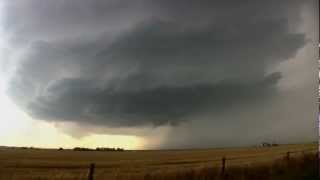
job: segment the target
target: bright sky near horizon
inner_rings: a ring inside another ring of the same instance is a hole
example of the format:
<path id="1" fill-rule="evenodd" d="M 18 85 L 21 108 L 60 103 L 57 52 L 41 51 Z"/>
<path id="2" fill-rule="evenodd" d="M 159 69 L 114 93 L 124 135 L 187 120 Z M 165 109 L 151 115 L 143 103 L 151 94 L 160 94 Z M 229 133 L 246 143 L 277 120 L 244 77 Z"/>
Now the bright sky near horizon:
<path id="1" fill-rule="evenodd" d="M 0 133 L 0 141 L 1 145 L 12 146 L 18 146 L 52 148 L 56 148 L 61 147 L 65 148 L 82 147 L 88 147 L 92 148 L 99 147 L 119 147 L 127 149 L 139 149 L 143 148 L 143 139 L 135 136 L 119 135 L 105 135 L 93 134 L 80 138 L 75 138 L 62 132 L 54 126 L 54 123 L 44 122 L 34 120 L 28 115 L 22 111 L 5 95 L 3 91 L 0 91 L 0 98 L 1 120 Z"/>

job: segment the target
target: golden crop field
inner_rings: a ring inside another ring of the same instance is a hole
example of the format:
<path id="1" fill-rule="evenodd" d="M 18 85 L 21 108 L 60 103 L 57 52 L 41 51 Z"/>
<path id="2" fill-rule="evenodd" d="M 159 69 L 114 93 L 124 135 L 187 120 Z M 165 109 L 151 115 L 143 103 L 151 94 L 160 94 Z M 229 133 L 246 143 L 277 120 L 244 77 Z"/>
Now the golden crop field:
<path id="1" fill-rule="evenodd" d="M 167 174 L 197 169 L 207 168 L 220 169 L 222 161 L 222 157 L 226 157 L 226 169 L 236 166 L 255 166 L 259 164 L 265 164 L 284 157 L 288 151 L 296 153 L 290 153 L 290 157 L 300 156 L 304 152 L 311 151 L 315 152 L 317 148 L 317 144 L 301 144 L 297 145 L 282 145 L 274 147 L 229 148 L 193 150 L 146 150 L 117 152 L 85 151 L 64 150 L 60 151 L 52 149 L 14 149 L 4 148 L 0 150 L 0 180 L 15 180 L 42 179 L 46 180 L 61 179 L 82 179 L 86 180 L 90 163 L 95 163 L 94 179 L 129 179 L 136 176 L 150 174 Z"/>

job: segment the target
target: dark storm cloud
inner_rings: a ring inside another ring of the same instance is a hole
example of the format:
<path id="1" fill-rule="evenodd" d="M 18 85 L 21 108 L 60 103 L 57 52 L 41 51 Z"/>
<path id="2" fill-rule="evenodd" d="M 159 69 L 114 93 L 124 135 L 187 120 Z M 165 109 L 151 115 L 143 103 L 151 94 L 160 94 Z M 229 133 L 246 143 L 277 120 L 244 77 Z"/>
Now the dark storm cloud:
<path id="1" fill-rule="evenodd" d="M 34 115 L 41 119 L 67 120 L 82 121 L 88 121 L 90 118 L 93 123 L 106 124 L 113 126 L 134 126 L 148 124 L 161 125 L 169 123 L 174 124 L 191 114 L 198 112 L 209 110 L 217 112 L 224 109 L 232 104 L 236 104 L 240 101 L 246 101 L 258 98 L 262 95 L 267 96 L 269 91 L 273 88 L 274 83 L 280 78 L 279 74 L 272 74 L 263 81 L 247 85 L 239 84 L 221 83 L 213 85 L 208 84 L 200 85 L 194 85 L 186 87 L 160 87 L 151 89 L 135 91 L 125 91 L 121 92 L 112 90 L 95 88 L 90 81 L 85 81 L 77 79 L 64 79 L 51 86 L 47 91 L 47 96 L 42 96 L 38 97 L 31 103 L 29 107 Z"/>
<path id="2" fill-rule="evenodd" d="M 200 113 L 224 111 L 231 105 L 264 100 L 277 93 L 276 85 L 281 76 L 280 72 L 269 75 L 267 69 L 295 56 L 298 50 L 306 44 L 305 34 L 292 32 L 289 28 L 290 21 L 300 21 L 299 16 L 301 2 L 297 1 L 233 1 L 224 2 L 220 1 L 134 1 L 50 1 L 49 4 L 35 0 L 25 2 L 15 1 L 7 2 L 6 29 L 13 34 L 12 43 L 16 45 L 15 39 L 24 38 L 25 52 L 11 81 L 9 92 L 13 99 L 34 117 L 45 120 L 83 122 L 117 127 L 150 125 L 176 124 Z"/>

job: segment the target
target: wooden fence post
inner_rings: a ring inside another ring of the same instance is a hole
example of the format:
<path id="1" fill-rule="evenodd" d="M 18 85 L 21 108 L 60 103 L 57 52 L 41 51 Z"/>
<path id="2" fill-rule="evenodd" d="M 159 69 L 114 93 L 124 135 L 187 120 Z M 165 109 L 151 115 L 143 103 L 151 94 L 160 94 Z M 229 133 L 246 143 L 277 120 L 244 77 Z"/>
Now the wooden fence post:
<path id="1" fill-rule="evenodd" d="M 225 173 L 225 169 L 226 159 L 224 156 L 222 159 L 222 165 L 221 174 L 224 175 Z"/>
<path id="2" fill-rule="evenodd" d="M 288 151 L 286 154 L 286 162 L 287 168 L 290 168 L 290 153 L 292 153 Z"/>
<path id="3" fill-rule="evenodd" d="M 320 171 L 320 166 L 319 161 L 320 163 L 319 159 L 320 160 L 319 156 L 319 152 L 318 151 L 314 154 L 316 155 L 315 159 L 316 158 L 315 160 L 317 169 Z"/>
<path id="4" fill-rule="evenodd" d="M 290 153 L 289 150 L 286 154 L 286 159 L 288 163 L 290 160 Z"/>
<path id="5" fill-rule="evenodd" d="M 89 180 L 93 180 L 93 176 L 95 167 L 95 164 L 93 163 L 91 163 L 89 168 L 88 179 Z"/>

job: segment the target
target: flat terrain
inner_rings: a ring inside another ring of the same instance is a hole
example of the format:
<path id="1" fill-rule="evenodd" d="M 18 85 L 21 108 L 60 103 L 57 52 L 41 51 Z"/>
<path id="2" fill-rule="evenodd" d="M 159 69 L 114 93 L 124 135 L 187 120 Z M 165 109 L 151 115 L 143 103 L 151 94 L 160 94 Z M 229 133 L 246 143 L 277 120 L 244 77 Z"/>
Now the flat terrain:
<path id="1" fill-rule="evenodd" d="M 256 164 L 272 162 L 274 160 L 286 157 L 288 151 L 292 152 L 289 157 L 302 155 L 304 153 L 317 150 L 317 144 L 300 144 L 296 145 L 282 145 L 274 147 L 261 147 L 239 148 L 215 149 L 191 150 L 157 150 L 135 151 L 113 152 L 85 151 L 78 151 L 66 150 L 60 151 L 56 150 L 14 149 L 4 148 L 0 149 L 0 179 L 14 179 L 86 179 L 88 168 L 90 163 L 95 163 L 96 167 L 95 172 L 95 179 L 110 179 L 120 174 L 129 176 L 133 174 L 153 173 L 157 173 L 178 171 L 182 171 L 186 169 L 194 169 L 208 167 L 220 167 L 222 157 L 227 157 L 226 164 L 227 168 L 231 166 L 252 166 Z"/>

